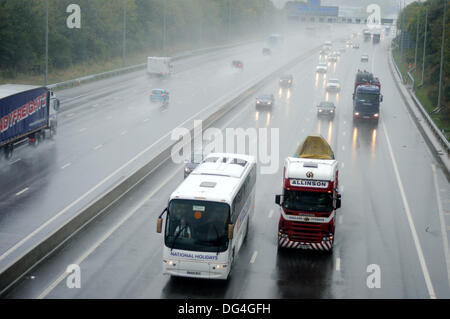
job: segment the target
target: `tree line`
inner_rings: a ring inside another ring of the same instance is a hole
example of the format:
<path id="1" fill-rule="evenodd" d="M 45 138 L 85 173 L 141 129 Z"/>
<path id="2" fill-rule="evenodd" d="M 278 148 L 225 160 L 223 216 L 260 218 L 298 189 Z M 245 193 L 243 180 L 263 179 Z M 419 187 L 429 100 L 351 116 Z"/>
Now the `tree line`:
<path id="1" fill-rule="evenodd" d="M 270 25 L 275 8 L 270 0 L 90 0 L 48 0 L 49 24 L 49 69 L 64 69 L 85 61 L 103 61 L 123 55 L 124 28 L 125 32 L 126 53 L 130 54 L 144 50 L 157 51 L 165 48 L 169 50 L 180 44 L 189 44 L 193 47 L 201 43 L 217 43 Z M 13 78 L 17 73 L 42 74 L 45 62 L 46 0 L 0 0 L 0 76 Z M 81 10 L 81 28 L 69 29 L 66 22 L 70 14 L 66 10 L 70 4 L 77 4 Z M 124 24 L 124 12 L 126 19 Z"/>
<path id="2" fill-rule="evenodd" d="M 402 10 L 397 21 L 397 29 L 404 31 L 403 50 L 403 62 L 409 65 L 413 66 L 416 58 L 417 64 L 415 71 L 416 76 L 421 78 L 425 32 L 425 20 L 427 10 L 427 34 L 425 46 L 424 87 L 427 96 L 434 106 L 437 106 L 438 96 L 442 41 L 444 9 L 444 1 L 447 1 L 447 8 L 445 24 L 445 44 L 444 49 L 442 86 L 441 95 L 441 108 L 438 115 L 446 127 L 450 127 L 450 14 L 450 3 L 446 0 L 428 0 L 424 3 L 415 2 L 409 5 Z M 401 37 L 398 36 L 395 41 L 399 48 Z M 417 46 L 417 59 L 416 56 L 416 38 L 418 39 Z"/>

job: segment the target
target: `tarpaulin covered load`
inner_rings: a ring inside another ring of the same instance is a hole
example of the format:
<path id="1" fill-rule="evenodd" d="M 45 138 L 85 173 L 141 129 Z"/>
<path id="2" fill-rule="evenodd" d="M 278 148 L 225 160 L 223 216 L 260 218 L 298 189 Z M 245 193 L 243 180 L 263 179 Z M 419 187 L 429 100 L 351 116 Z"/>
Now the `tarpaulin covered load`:
<path id="1" fill-rule="evenodd" d="M 320 135 L 311 135 L 306 137 L 302 144 L 300 144 L 295 153 L 294 157 L 305 158 L 318 159 L 335 160 L 334 153 L 331 148 L 327 141 Z"/>

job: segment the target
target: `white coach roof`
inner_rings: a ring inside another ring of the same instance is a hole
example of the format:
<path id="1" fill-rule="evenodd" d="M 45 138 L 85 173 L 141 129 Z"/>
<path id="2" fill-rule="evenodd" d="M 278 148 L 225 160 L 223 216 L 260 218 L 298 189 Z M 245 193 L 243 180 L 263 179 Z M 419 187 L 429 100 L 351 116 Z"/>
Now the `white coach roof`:
<path id="1" fill-rule="evenodd" d="M 181 184 L 172 194 L 170 198 L 196 199 L 205 199 L 215 201 L 223 201 L 230 202 L 239 185 L 244 174 L 255 162 L 255 158 L 252 156 L 228 153 L 210 153 Z"/>

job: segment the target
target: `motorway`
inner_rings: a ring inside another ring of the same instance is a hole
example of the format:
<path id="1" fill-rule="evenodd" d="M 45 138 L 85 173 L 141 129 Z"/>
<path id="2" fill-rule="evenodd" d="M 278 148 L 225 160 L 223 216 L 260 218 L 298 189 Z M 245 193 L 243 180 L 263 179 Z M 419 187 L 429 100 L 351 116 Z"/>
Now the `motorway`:
<path id="1" fill-rule="evenodd" d="M 283 49 L 275 50 L 272 60 L 260 54 L 265 41 L 260 40 L 221 51 L 176 61 L 174 65 L 175 75 L 168 79 L 149 79 L 144 70 L 84 85 L 58 93 L 63 111 L 59 116 L 57 137 L 52 141 L 44 143 L 34 150 L 27 147 L 18 149 L 10 161 L 0 161 L 0 187 L 3 191 L 0 195 L 0 265 L 6 265 L 73 216 L 81 209 L 154 156 L 170 139 L 170 132 L 174 127 L 191 125 L 192 120 L 213 112 L 230 97 L 256 80 L 279 68 L 282 64 L 315 46 L 321 45 L 322 39 L 296 35 Z M 166 108 L 149 102 L 150 90 L 156 87 L 163 87 L 171 92 L 170 107 Z M 240 59 L 244 62 L 245 72 L 237 72 L 230 67 L 232 59 Z"/>
<path id="2" fill-rule="evenodd" d="M 450 197 L 449 184 L 412 120 L 396 87 L 388 63 L 389 36 L 378 45 L 362 42 L 359 50 L 348 48 L 338 61 L 330 65 L 327 76 L 340 78 L 342 89 L 339 94 L 325 93 L 325 77 L 314 74 L 318 58 L 317 51 L 291 69 L 295 87 L 280 92 L 276 78 L 257 93 L 276 93 L 276 102 L 272 110 L 256 110 L 253 95 L 213 125 L 218 128 L 263 128 L 279 130 L 278 171 L 273 174 L 259 174 L 257 178 L 256 205 L 247 241 L 237 257 L 231 278 L 226 283 L 162 276 L 162 256 L 163 236 L 156 233 L 156 219 L 165 206 L 171 193 L 183 179 L 183 166 L 169 161 L 116 203 L 24 278 L 6 297 L 11 298 L 301 298 L 450 298 L 450 262 L 449 255 Z M 125 87 L 95 100 L 79 98 L 80 92 L 61 92 L 61 100 L 82 104 L 60 114 L 62 121 L 57 138 L 30 153 L 20 149 L 10 163 L 2 164 L 2 189 L 9 185 L 1 200 L 0 242 L 3 254 L 42 223 L 58 213 L 143 149 L 156 142 L 167 132 L 238 86 L 294 57 L 292 48 L 298 48 L 297 54 L 328 40 L 323 36 L 285 43 L 290 49 L 268 58 L 260 55 L 261 43 L 240 47 L 194 68 L 188 67 L 164 84 L 172 93 L 170 106 L 162 110 L 148 103 L 149 85 L 161 84 L 138 76 L 126 76 L 127 81 L 107 80 Z M 293 154 L 298 144 L 310 133 L 320 133 L 330 142 L 340 163 L 340 188 L 343 205 L 337 213 L 336 242 L 332 254 L 308 251 L 278 251 L 277 246 L 278 207 L 274 203 L 274 195 L 281 192 L 283 159 Z M 384 97 L 379 125 L 352 125 L 352 98 L 354 75 L 358 68 L 373 71 L 380 79 Z M 338 108 L 334 120 L 317 119 L 315 107 L 323 99 L 333 100 Z M 68 288 L 66 268 L 72 264 L 80 265 L 81 272 L 81 288 Z M 381 276 L 381 288 L 368 288 L 367 281 L 371 265 L 378 265 Z M 111 181 L 100 186 L 68 210 L 73 212 L 109 186 Z M 245 62 L 243 73 L 231 73 L 228 62 L 238 57 Z M 349 29 L 334 31 L 333 40 L 351 35 Z M 369 53 L 369 63 L 359 63 L 362 53 Z M 345 45 L 335 40 L 336 47 Z"/>

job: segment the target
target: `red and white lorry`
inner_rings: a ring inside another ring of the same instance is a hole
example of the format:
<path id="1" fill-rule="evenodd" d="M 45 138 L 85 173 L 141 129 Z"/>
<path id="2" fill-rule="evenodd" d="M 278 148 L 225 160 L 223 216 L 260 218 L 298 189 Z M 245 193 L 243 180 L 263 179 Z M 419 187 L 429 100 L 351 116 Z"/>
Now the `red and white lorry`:
<path id="1" fill-rule="evenodd" d="M 287 157 L 284 164 L 283 181 L 283 187 L 282 194 L 275 197 L 275 201 L 280 207 L 280 216 L 278 232 L 278 247 L 283 248 L 312 249 L 312 250 L 331 251 L 334 243 L 336 211 L 341 205 L 341 196 L 338 189 L 338 163 L 331 148 L 325 139 L 319 135 L 309 135 L 298 148 L 294 157 Z"/>

